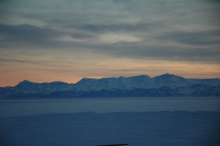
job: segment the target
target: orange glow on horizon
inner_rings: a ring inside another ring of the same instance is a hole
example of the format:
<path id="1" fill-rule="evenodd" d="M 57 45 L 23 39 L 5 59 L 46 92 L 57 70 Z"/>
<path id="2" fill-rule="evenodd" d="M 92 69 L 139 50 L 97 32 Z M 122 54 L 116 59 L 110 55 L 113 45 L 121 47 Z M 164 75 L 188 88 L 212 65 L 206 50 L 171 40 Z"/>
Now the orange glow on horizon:
<path id="1" fill-rule="evenodd" d="M 172 74 L 186 78 L 220 78 L 220 65 L 216 64 L 197 62 L 170 61 L 162 60 L 135 59 L 127 58 L 120 58 L 93 56 L 89 56 L 90 60 L 84 59 L 88 56 L 80 57 L 75 57 L 70 55 L 65 57 L 58 60 L 53 56 L 44 56 L 41 58 L 28 58 L 31 60 L 28 62 L 21 62 L 17 61 L 5 62 L 1 62 L 0 75 L 0 87 L 11 86 L 15 86 L 20 82 L 24 80 L 28 80 L 32 82 L 42 83 L 47 82 L 60 81 L 70 83 L 75 83 L 85 77 L 90 78 L 103 78 L 118 77 L 122 76 L 126 77 L 142 75 L 147 75 L 151 77 L 151 78 L 163 74 L 167 73 Z"/>

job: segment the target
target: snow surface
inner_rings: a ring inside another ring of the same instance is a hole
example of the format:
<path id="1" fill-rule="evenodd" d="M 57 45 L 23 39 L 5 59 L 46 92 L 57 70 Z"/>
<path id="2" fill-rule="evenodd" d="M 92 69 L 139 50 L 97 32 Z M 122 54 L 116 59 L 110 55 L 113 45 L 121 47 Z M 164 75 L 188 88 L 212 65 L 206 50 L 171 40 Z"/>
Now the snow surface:
<path id="1" fill-rule="evenodd" d="M 13 87 L 0 87 L 0 98 L 20 98 L 25 97 L 29 98 L 36 97 L 42 97 L 47 98 L 53 97 L 57 95 L 56 97 L 96 97 L 96 96 L 109 97 L 109 96 L 114 97 L 139 96 L 145 97 L 156 96 L 160 97 L 175 96 L 220 96 L 220 79 L 186 79 L 182 77 L 170 74 L 166 74 L 151 78 L 147 75 L 133 76 L 135 77 L 104 78 L 100 79 L 84 78 L 75 84 L 70 84 L 62 82 L 42 83 L 34 83 L 27 81 L 20 82 L 17 86 Z"/>
<path id="2" fill-rule="evenodd" d="M 77 91 L 86 91 L 93 90 L 110 89 L 108 90 L 117 89 L 127 89 L 129 90 L 137 88 L 146 89 L 156 88 L 157 89 L 166 86 L 173 88 L 180 87 L 189 87 L 189 89 L 191 85 L 197 84 L 213 86 L 220 86 L 220 79 L 186 79 L 182 77 L 171 74 L 165 74 L 152 78 L 146 75 L 143 75 L 131 77 L 107 78 L 100 79 L 84 78 L 75 84 L 76 88 L 77 86 Z"/>

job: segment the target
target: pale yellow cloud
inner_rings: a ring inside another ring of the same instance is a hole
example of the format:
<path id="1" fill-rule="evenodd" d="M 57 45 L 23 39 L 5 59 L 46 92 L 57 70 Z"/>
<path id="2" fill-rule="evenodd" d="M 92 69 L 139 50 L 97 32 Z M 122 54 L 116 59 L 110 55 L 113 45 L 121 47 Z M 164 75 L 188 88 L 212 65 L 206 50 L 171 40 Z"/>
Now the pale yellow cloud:
<path id="1" fill-rule="evenodd" d="M 108 34 L 103 34 L 99 36 L 98 41 L 100 43 L 114 43 L 122 41 L 127 42 L 132 42 L 141 41 L 141 39 L 136 37 L 129 34 L 124 34 L 110 33 L 106 33 Z"/>

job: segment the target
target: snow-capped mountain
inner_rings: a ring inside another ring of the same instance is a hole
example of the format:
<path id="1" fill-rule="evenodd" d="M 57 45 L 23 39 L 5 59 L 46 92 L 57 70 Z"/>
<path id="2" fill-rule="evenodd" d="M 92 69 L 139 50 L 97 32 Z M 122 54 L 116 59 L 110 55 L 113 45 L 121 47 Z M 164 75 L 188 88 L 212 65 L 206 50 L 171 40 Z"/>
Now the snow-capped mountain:
<path id="1" fill-rule="evenodd" d="M 13 87 L 0 87 L 0 98 L 15 98 L 19 97 L 23 98 L 28 97 L 117 97 L 122 96 L 127 97 L 150 96 L 220 96 L 220 79 L 186 79 L 182 77 L 170 74 L 164 74 L 159 76 L 152 78 L 146 75 L 134 76 L 133 77 L 105 78 L 100 79 L 84 78 L 75 84 L 70 84 L 58 81 L 49 83 L 35 83 L 25 80 L 21 82 L 17 85 Z"/>

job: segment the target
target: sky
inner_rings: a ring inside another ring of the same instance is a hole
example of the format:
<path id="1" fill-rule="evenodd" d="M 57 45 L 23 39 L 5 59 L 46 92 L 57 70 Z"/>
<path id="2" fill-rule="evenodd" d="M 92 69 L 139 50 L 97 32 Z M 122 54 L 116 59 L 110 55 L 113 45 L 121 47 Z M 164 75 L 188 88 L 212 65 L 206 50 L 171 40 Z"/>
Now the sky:
<path id="1" fill-rule="evenodd" d="M 220 2 L 217 0 L 73 0 L 0 0 L 0 87 L 9 86 L 14 86 L 24 80 L 41 83 L 46 82 L 61 81 L 71 83 L 75 83 L 84 77 L 91 78 L 103 78 L 124 76 L 125 77 L 141 75 L 146 75 L 153 77 L 167 73 L 173 74 L 187 78 L 220 78 Z"/>

